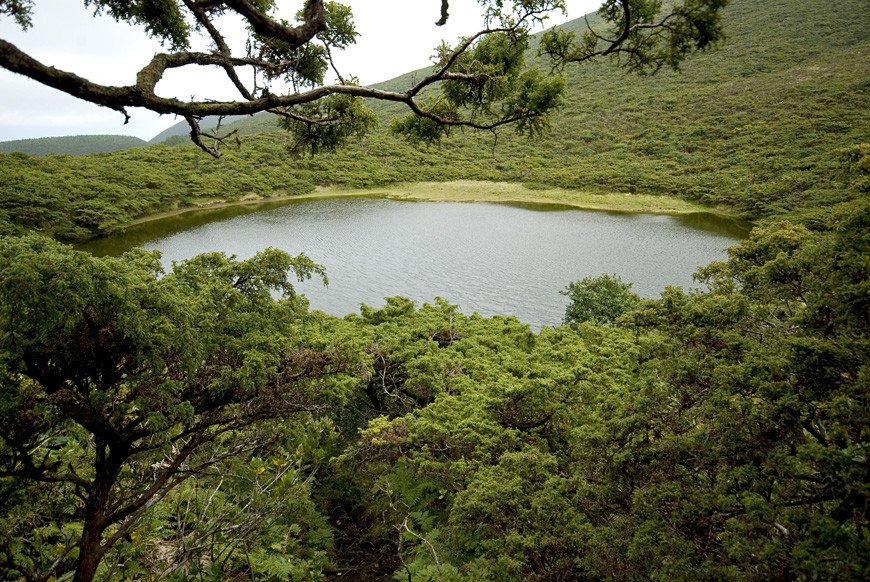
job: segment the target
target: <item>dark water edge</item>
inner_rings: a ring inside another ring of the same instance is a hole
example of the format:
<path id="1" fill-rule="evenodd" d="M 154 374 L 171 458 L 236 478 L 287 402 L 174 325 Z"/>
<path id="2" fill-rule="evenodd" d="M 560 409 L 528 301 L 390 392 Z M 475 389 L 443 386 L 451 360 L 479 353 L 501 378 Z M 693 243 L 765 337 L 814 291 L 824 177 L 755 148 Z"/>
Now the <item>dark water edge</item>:
<path id="1" fill-rule="evenodd" d="M 751 222 L 734 218 L 724 217 L 718 214 L 706 212 L 699 212 L 680 215 L 675 217 L 680 223 L 687 227 L 741 240 L 746 238 L 754 226 Z"/>
<path id="2" fill-rule="evenodd" d="M 302 203 L 310 199 L 283 198 L 279 200 L 266 200 L 248 204 L 236 204 L 215 208 L 201 208 L 182 210 L 175 214 L 149 220 L 120 229 L 107 236 L 96 238 L 74 245 L 76 249 L 86 251 L 98 256 L 119 256 L 132 248 L 194 228 L 215 222 L 220 222 L 240 216 L 266 211 L 288 205 Z"/>
<path id="3" fill-rule="evenodd" d="M 335 198 L 318 198 L 266 200 L 248 204 L 233 204 L 217 208 L 188 209 L 164 217 L 153 219 L 118 230 L 110 235 L 75 244 L 76 249 L 90 252 L 96 256 L 118 256 L 131 249 L 155 240 L 211 223 L 291 205 L 308 203 L 314 200 L 334 199 Z M 700 212 L 672 216 L 677 220 L 688 227 L 739 239 L 746 238 L 753 227 L 751 222 L 711 212 Z M 466 202 L 470 204 L 498 204 L 538 212 L 552 212 L 573 211 L 601 213 L 617 216 L 622 215 L 643 215 L 647 213 L 593 209 L 582 209 L 568 204 L 531 202 Z M 354 195 L 341 198 L 384 199 L 378 196 Z M 412 200 L 402 200 L 408 203 L 434 203 L 428 201 Z"/>

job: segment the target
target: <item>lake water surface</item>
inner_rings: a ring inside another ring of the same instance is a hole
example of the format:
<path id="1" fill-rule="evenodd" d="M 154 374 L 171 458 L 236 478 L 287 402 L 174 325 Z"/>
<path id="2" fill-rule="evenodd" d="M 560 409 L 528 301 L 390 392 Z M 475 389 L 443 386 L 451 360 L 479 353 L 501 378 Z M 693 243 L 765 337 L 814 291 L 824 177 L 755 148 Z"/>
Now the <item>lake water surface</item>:
<path id="1" fill-rule="evenodd" d="M 559 324 L 568 299 L 558 293 L 571 281 L 587 276 L 613 272 L 633 284 L 633 290 L 642 296 L 655 297 L 668 285 L 693 286 L 692 274 L 698 267 L 725 256 L 725 249 L 739 240 L 742 227 L 705 214 L 682 217 L 594 212 L 571 209 L 548 209 L 477 203 L 405 202 L 367 198 L 305 200 L 214 221 L 214 213 L 150 223 L 129 230 L 123 235 L 84 245 L 95 252 L 116 254 L 134 245 L 161 250 L 165 266 L 203 252 L 220 251 L 246 258 L 271 245 L 294 254 L 304 253 L 326 267 L 330 286 L 309 282 L 296 286 L 309 297 L 312 308 L 339 315 L 358 311 L 360 303 L 381 307 L 384 296 L 403 295 L 423 303 L 441 296 L 468 314 L 476 311 L 483 315 L 508 314 L 536 327 Z M 185 229 L 167 236 L 166 231 Z"/>

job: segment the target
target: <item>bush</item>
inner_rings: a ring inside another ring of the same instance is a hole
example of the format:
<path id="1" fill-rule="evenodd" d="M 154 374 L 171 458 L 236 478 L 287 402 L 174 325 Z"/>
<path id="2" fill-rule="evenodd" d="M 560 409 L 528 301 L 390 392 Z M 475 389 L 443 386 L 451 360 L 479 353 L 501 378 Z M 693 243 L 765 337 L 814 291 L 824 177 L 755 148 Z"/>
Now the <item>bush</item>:
<path id="1" fill-rule="evenodd" d="M 638 296 L 630 291 L 631 283 L 623 282 L 618 275 L 603 274 L 597 277 L 587 277 L 571 283 L 567 288 L 559 293 L 569 297 L 571 301 L 565 311 L 564 323 L 574 326 L 584 322 L 590 322 L 600 324 L 611 324 L 621 315 L 636 305 L 639 300 Z"/>

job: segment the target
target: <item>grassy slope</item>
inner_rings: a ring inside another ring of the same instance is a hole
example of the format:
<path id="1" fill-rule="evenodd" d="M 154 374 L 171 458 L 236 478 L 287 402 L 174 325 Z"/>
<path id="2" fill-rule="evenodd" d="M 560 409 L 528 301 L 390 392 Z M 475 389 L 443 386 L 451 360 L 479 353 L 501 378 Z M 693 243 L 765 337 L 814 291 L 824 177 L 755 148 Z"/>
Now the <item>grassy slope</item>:
<path id="1" fill-rule="evenodd" d="M 121 135 L 80 135 L 58 137 L 38 138 L 0 142 L 0 152 L 8 153 L 17 152 L 35 155 L 61 154 L 76 155 L 111 152 L 145 146 L 147 142 L 137 137 Z"/>
<path id="2" fill-rule="evenodd" d="M 678 73 L 666 71 L 647 78 L 626 75 L 607 62 L 568 69 L 569 88 L 565 108 L 553 119 L 553 130 L 537 143 L 503 133 L 493 151 L 490 135 L 464 134 L 428 151 L 430 162 L 435 162 L 454 178 L 453 167 L 463 167 L 469 177 L 492 180 L 492 167 L 469 168 L 465 162 L 494 167 L 501 174 L 497 179 L 571 188 L 673 194 L 707 204 L 731 207 L 752 218 L 815 207 L 841 195 L 836 179 L 841 149 L 870 139 L 870 123 L 865 111 L 870 110 L 870 35 L 863 24 L 870 20 L 870 4 L 852 0 L 833 4 L 817 0 L 757 4 L 738 0 L 726 11 L 725 24 L 730 37 L 720 50 L 693 57 Z M 243 133 L 269 130 L 269 117 L 259 117 L 234 124 Z M 399 90 L 426 73 L 422 69 L 381 84 L 384 89 Z M 401 105 L 372 102 L 384 120 L 402 111 Z M 564 26 L 579 32 L 585 26 L 580 20 Z M 340 164 L 345 172 L 353 170 L 347 162 Z M 408 172 L 428 172 L 414 166 Z"/>
<path id="3" fill-rule="evenodd" d="M 708 205 L 726 207 L 751 219 L 816 207 L 849 197 L 837 182 L 839 150 L 869 140 L 870 39 L 864 25 L 870 17 L 870 6 L 864 0 L 846 0 L 832 4 L 819 0 L 786 0 L 772 4 L 734 0 L 724 19 L 730 37 L 721 50 L 694 57 L 679 75 L 668 71 L 646 79 L 627 75 L 606 62 L 570 69 L 566 107 L 554 119 L 551 133 L 532 141 L 504 132 L 495 144 L 490 134 L 458 133 L 438 146 L 415 148 L 392 137 L 383 129 L 360 143 L 333 154 L 300 160 L 286 155 L 284 134 L 247 135 L 240 150 L 228 150 L 222 160 L 212 160 L 191 146 L 150 148 L 76 158 L 75 163 L 64 157 L 0 157 L 0 232 L 36 227 L 72 240 L 116 228 L 144 215 L 215 201 L 305 193 L 317 186 L 372 188 L 401 182 L 475 180 L 522 183 L 534 188 L 574 188 L 593 193 L 669 194 Z M 379 103 L 380 112 L 388 118 L 395 110 Z M 401 86 L 401 79 L 383 84 Z"/>
<path id="4" fill-rule="evenodd" d="M 150 139 L 147 143 L 152 145 L 164 143 L 171 138 L 180 137 L 189 139 L 190 128 L 187 121 L 183 120 L 174 124 Z M 221 119 L 215 116 L 210 116 L 203 118 L 200 122 L 200 127 L 203 131 L 215 129 L 219 121 L 223 127 L 241 119 L 247 119 L 247 116 L 231 116 Z"/>

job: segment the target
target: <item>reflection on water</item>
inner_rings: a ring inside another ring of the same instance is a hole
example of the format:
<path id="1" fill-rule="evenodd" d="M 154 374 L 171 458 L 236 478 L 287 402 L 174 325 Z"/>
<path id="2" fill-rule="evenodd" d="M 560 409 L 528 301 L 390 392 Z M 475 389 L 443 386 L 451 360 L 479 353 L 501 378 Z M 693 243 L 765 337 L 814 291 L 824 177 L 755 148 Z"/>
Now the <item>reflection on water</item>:
<path id="1" fill-rule="evenodd" d="M 235 217 L 271 209 L 298 202 L 285 200 L 267 201 L 252 204 L 234 205 L 218 208 L 191 210 L 131 226 L 111 236 L 92 240 L 76 246 L 81 250 L 86 250 L 98 256 L 117 256 L 132 248 L 184 231 L 213 222 L 225 221 Z"/>
<path id="2" fill-rule="evenodd" d="M 312 307 L 338 315 L 356 311 L 361 303 L 380 307 L 385 296 L 405 295 L 421 302 L 440 296 L 460 306 L 465 313 L 510 314 L 535 326 L 559 324 L 567 301 L 559 293 L 569 282 L 592 274 L 615 273 L 633 284 L 633 290 L 644 296 L 657 296 L 667 284 L 694 286 L 691 275 L 698 267 L 725 256 L 725 249 L 746 233 L 740 225 L 730 224 L 711 215 L 669 216 L 606 213 L 562 209 L 545 212 L 498 204 L 403 202 L 379 199 L 354 198 L 297 201 L 266 210 L 235 208 L 181 216 L 145 224 L 128 230 L 121 236 L 88 243 L 85 248 L 103 254 L 116 254 L 136 245 L 162 251 L 165 265 L 206 251 L 222 251 L 245 259 L 269 245 L 297 254 L 303 252 L 326 267 L 330 282 L 329 289 L 308 281 L 297 288 L 309 297 Z"/>
<path id="3" fill-rule="evenodd" d="M 747 221 L 733 220 L 726 220 L 721 217 L 711 213 L 704 213 L 701 212 L 681 215 L 676 218 L 680 223 L 688 227 L 737 239 L 743 239 L 748 235 L 753 225 Z"/>

